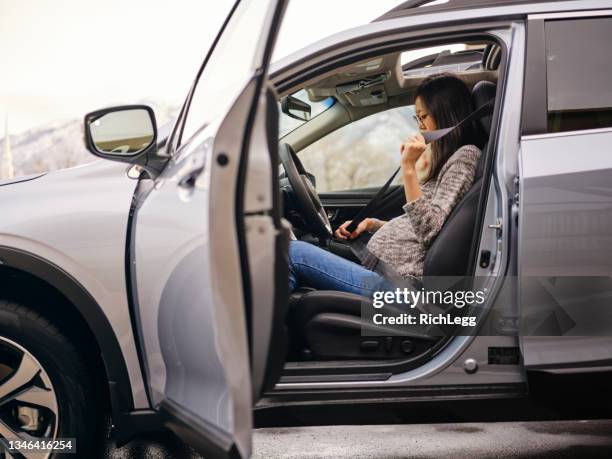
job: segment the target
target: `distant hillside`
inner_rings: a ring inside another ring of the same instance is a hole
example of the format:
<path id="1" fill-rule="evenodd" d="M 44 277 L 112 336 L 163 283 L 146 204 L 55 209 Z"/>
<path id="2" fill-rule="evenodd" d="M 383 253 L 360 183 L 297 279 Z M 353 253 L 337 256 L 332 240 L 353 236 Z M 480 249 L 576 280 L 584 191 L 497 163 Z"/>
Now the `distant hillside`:
<path id="1" fill-rule="evenodd" d="M 83 138 L 83 123 L 82 119 L 60 121 L 28 130 L 22 133 L 9 136 L 14 168 L 16 177 L 29 174 L 67 168 L 93 161 L 95 157 L 85 149 Z M 144 100 L 144 103 L 154 108 L 158 125 L 161 126 L 170 121 L 178 111 L 177 108 Z M 0 138 L 0 159 L 3 155 L 4 141 Z"/>

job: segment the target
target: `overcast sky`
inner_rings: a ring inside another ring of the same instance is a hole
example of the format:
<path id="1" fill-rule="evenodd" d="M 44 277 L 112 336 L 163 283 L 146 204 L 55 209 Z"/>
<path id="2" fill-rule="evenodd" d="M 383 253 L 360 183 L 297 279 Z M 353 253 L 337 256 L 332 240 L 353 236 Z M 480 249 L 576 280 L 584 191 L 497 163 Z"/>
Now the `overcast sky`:
<path id="1" fill-rule="evenodd" d="M 4 118 L 8 114 L 11 134 L 54 121 L 80 118 L 88 111 L 110 105 L 138 102 L 147 99 L 178 106 L 182 101 L 206 52 L 233 2 L 229 0 L 180 0 L 174 1 L 148 0 L 0 0 L 0 130 L 0 137 L 4 136 Z M 278 43 L 277 56 L 281 57 L 323 37 L 370 21 L 401 2 L 401 0 L 290 0 Z"/>

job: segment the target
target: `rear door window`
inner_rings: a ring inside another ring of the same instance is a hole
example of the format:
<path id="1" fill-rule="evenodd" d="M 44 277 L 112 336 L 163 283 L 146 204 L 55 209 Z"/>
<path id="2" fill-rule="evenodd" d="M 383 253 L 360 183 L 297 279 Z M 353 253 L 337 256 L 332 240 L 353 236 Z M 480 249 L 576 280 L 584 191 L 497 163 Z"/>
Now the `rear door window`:
<path id="1" fill-rule="evenodd" d="M 612 47 L 612 17 L 549 21 L 545 24 L 546 46 L 546 60 L 548 132 L 558 132 L 612 127 Z"/>

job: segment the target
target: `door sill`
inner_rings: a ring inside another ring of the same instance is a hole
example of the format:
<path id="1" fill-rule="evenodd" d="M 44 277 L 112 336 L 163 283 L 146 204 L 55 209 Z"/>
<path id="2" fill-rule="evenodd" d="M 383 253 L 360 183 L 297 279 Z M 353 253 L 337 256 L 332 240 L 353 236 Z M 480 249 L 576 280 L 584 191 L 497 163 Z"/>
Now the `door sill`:
<path id="1" fill-rule="evenodd" d="M 323 382 L 356 381 L 366 380 L 370 381 L 387 380 L 392 374 L 402 373 L 420 367 L 436 356 L 448 343 L 452 337 L 447 337 L 425 352 L 412 358 L 404 358 L 385 360 L 351 360 L 329 361 L 303 361 L 287 362 L 283 369 L 280 382 Z"/>
<path id="2" fill-rule="evenodd" d="M 325 405 L 330 404 L 383 403 L 426 402 L 458 400 L 513 398 L 528 395 L 527 383 L 506 383 L 504 384 L 478 384 L 438 386 L 392 387 L 387 387 L 348 389 L 275 389 L 265 394 L 255 407 L 256 411 L 283 406 Z"/>
<path id="3" fill-rule="evenodd" d="M 392 376 L 392 373 L 362 373 L 360 374 L 332 374 L 324 375 L 320 374 L 310 375 L 283 375 L 278 382 L 279 384 L 288 383 L 303 383 L 326 382 L 340 382 L 363 381 L 384 381 L 388 379 Z"/>

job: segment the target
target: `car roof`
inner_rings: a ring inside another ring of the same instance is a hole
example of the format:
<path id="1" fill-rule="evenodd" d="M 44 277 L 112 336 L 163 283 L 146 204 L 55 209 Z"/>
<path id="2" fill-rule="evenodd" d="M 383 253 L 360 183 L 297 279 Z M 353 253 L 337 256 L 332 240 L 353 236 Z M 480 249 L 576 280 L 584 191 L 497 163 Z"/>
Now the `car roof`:
<path id="1" fill-rule="evenodd" d="M 435 0 L 410 0 L 399 5 L 373 21 L 356 27 L 340 31 L 332 35 L 324 37 L 270 64 L 270 76 L 276 86 L 282 81 L 278 80 L 287 71 L 292 72 L 316 53 L 327 52 L 337 47 L 339 43 L 357 39 L 361 36 L 373 33 L 389 33 L 409 26 L 426 23 L 437 25 L 452 21 L 478 21 L 496 19 L 509 19 L 524 18 L 532 14 L 554 14 L 566 12 L 607 10 L 612 7 L 611 0 L 451 0 L 443 4 L 427 5 Z"/>
<path id="2" fill-rule="evenodd" d="M 377 22 L 389 19 L 434 12 L 444 12 L 456 10 L 466 10 L 486 7 L 507 6 L 511 6 L 523 4 L 531 4 L 558 3 L 566 0 L 469 0 L 448 0 L 443 3 L 436 3 L 435 0 L 408 0 L 393 8 L 371 22 Z"/>

